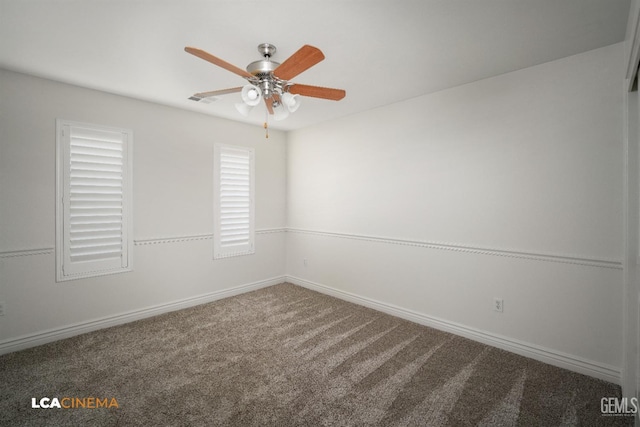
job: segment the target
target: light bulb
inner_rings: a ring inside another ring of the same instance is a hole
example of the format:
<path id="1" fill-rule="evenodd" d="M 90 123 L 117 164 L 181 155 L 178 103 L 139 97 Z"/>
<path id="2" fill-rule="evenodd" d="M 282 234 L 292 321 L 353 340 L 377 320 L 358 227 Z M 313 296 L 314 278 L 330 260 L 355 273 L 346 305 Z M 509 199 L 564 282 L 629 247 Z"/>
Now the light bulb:
<path id="1" fill-rule="evenodd" d="M 300 96 L 297 94 L 293 95 L 287 92 L 282 95 L 282 98 L 283 102 L 286 106 L 290 113 L 291 112 L 295 112 L 300 106 Z"/>
<path id="2" fill-rule="evenodd" d="M 260 103 L 262 95 L 260 89 L 256 87 L 251 84 L 247 84 L 242 88 L 241 95 L 242 100 L 248 105 L 253 106 L 257 105 Z"/>

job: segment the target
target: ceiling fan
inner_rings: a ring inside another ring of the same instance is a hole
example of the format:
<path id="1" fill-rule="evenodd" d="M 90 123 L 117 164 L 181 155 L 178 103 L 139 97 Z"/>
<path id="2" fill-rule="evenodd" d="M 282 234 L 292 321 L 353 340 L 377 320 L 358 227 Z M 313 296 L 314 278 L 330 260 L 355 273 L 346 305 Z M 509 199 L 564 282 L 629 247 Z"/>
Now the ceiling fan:
<path id="1" fill-rule="evenodd" d="M 236 107 L 241 114 L 247 117 L 252 108 L 264 100 L 269 115 L 273 115 L 275 120 L 280 120 L 286 118 L 290 112 L 296 111 L 300 104 L 299 96 L 319 98 L 337 101 L 345 97 L 345 90 L 294 83 L 290 80 L 324 59 L 324 54 L 317 48 L 306 44 L 282 63 L 272 61 L 271 57 L 276 51 L 276 47 L 268 42 L 258 45 L 258 50 L 264 58 L 251 63 L 246 67 L 246 71 L 227 62 L 203 50 L 192 47 L 185 47 L 185 51 L 202 59 L 238 75 L 246 79 L 249 83 L 244 86 L 193 94 L 189 99 L 196 101 L 215 96 L 240 92 L 243 103 L 237 103 Z M 265 120 L 265 130 L 268 124 Z"/>

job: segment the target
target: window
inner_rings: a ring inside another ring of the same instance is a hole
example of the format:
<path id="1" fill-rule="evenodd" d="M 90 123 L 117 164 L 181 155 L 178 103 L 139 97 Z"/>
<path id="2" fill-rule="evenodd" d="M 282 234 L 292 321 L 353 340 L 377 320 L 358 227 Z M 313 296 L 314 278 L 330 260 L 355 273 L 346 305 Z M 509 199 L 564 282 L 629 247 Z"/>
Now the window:
<path id="1" fill-rule="evenodd" d="M 214 259 L 255 253 L 254 244 L 254 149 L 228 145 L 216 144 L 214 148 Z"/>
<path id="2" fill-rule="evenodd" d="M 56 129 L 57 158 L 56 205 L 56 248 L 57 280 L 61 281 L 129 271 L 132 269 L 132 216 L 131 212 L 132 174 L 132 131 L 67 121 L 58 119 Z"/>

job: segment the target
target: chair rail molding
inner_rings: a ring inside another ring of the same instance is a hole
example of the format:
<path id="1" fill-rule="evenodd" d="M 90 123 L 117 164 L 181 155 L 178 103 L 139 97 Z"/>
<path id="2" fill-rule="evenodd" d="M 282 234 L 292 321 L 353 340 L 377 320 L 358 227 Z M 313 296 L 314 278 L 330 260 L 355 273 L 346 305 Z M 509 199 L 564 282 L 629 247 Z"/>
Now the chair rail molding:
<path id="1" fill-rule="evenodd" d="M 424 241 L 368 235 L 295 228 L 280 227 L 276 228 L 267 228 L 256 230 L 256 235 L 262 235 L 284 233 L 293 233 L 314 235 L 327 237 L 360 240 L 373 242 L 417 247 L 431 249 L 473 253 L 492 256 L 511 257 L 539 261 L 581 265 L 622 270 L 623 266 L 622 260 L 606 259 L 601 259 L 582 255 L 535 252 L 519 249 L 482 247 L 482 246 L 449 242 Z M 213 233 L 204 234 L 150 237 L 144 238 L 134 238 L 134 245 L 139 246 L 207 240 L 213 239 Z M 24 256 L 52 254 L 56 248 L 50 247 L 6 251 L 0 252 L 0 258 L 7 258 Z"/>
<path id="2" fill-rule="evenodd" d="M 54 253 L 55 248 L 51 247 L 43 247 L 41 248 L 37 248 L 17 250 L 5 251 L 0 252 L 0 258 L 7 258 L 27 256 L 40 255 L 46 255 Z"/>
<path id="3" fill-rule="evenodd" d="M 426 241 L 422 241 L 376 236 L 314 230 L 304 229 L 288 228 L 286 232 L 313 235 L 328 237 L 359 240 L 390 244 L 410 246 L 431 249 L 453 251 L 495 256 L 518 258 L 537 261 L 562 263 L 613 269 L 622 270 L 622 260 L 606 259 L 600 259 L 581 255 L 534 252 L 520 249 L 483 247 L 474 245 L 446 242 Z"/>

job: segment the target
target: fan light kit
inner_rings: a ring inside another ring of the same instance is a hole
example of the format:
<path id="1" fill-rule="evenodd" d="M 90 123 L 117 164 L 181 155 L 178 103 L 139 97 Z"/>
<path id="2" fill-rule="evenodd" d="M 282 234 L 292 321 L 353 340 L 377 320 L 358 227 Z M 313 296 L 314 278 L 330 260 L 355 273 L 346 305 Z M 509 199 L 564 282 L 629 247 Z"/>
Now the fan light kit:
<path id="1" fill-rule="evenodd" d="M 214 96 L 240 92 L 242 102 L 235 103 L 236 109 L 244 116 L 248 116 L 252 109 L 264 100 L 267 111 L 264 126 L 268 139 L 268 118 L 271 114 L 275 120 L 285 119 L 291 113 L 295 112 L 300 106 L 300 96 L 306 96 L 337 101 L 345 97 L 345 90 L 292 83 L 291 79 L 323 60 L 325 55 L 317 48 L 306 44 L 281 64 L 271 60 L 271 56 L 276 53 L 276 47 L 268 42 L 258 45 L 258 50 L 264 58 L 251 63 L 246 67 L 246 71 L 200 49 L 192 47 L 185 47 L 185 51 L 189 53 L 236 74 L 246 79 L 248 84 L 238 87 L 194 94 L 189 99 L 196 101 L 201 101 Z"/>

